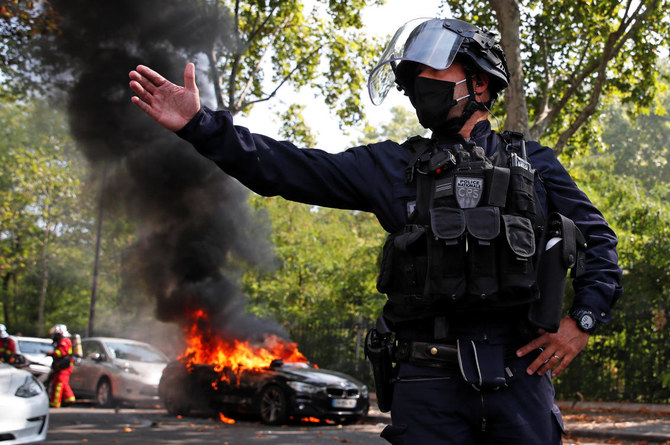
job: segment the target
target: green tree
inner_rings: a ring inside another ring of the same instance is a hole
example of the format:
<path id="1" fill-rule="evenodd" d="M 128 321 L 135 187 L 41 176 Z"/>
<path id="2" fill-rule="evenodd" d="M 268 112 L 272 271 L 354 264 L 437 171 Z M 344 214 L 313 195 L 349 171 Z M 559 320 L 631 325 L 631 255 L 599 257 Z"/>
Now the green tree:
<path id="1" fill-rule="evenodd" d="M 510 87 L 505 91 L 506 128 L 522 131 L 534 140 L 546 135 L 557 153 L 565 149 L 570 140 L 574 146 L 591 138 L 599 131 L 592 117 L 600 111 L 598 105 L 602 99 L 615 94 L 624 102 L 639 108 L 647 107 L 652 103 L 659 81 L 656 65 L 662 46 L 669 39 L 670 7 L 667 0 L 617 1 L 613 0 L 567 1 L 543 0 L 539 1 L 493 0 L 486 2 L 460 2 L 445 0 L 446 4 L 461 18 L 493 29 L 496 18 L 503 48 L 507 56 L 511 75 Z M 489 14 L 492 8 L 496 15 Z"/>
<path id="2" fill-rule="evenodd" d="M 272 271 L 254 271 L 246 275 L 244 281 L 254 312 L 264 316 L 272 315 L 291 328 L 311 320 L 333 323 L 342 319 L 351 319 L 362 314 L 367 321 L 378 314 L 384 299 L 375 289 L 377 256 L 384 236 L 373 216 L 367 213 L 314 207 L 288 201 L 281 198 L 264 198 L 254 195 L 251 201 L 253 206 L 267 210 L 273 226 L 272 236 L 280 266 Z"/>
<path id="3" fill-rule="evenodd" d="M 28 85 L 35 86 L 30 77 L 25 75 L 29 70 L 28 66 L 31 61 L 29 57 L 24 51 L 26 45 L 35 37 L 49 33 L 57 29 L 58 18 L 48 2 L 40 2 L 28 0 L 6 0 L 0 6 L 0 98 L 9 98 L 24 94 Z"/>
<path id="4" fill-rule="evenodd" d="M 659 85 L 655 106 L 644 109 L 639 113 L 633 105 L 623 103 L 615 97 L 609 106 L 605 107 L 600 119 L 603 129 L 600 141 L 614 157 L 615 173 L 621 176 L 637 178 L 642 188 L 635 187 L 631 190 L 637 194 L 649 194 L 667 201 L 670 196 L 670 165 L 668 161 L 670 154 L 670 117 L 667 112 L 670 108 L 670 84 L 666 81 Z M 659 62 L 660 70 L 666 80 L 670 72 L 667 58 Z"/>
<path id="5" fill-rule="evenodd" d="M 358 142 L 360 144 L 368 144 L 378 142 L 387 139 L 401 142 L 414 135 L 425 135 L 428 131 L 420 125 L 414 112 L 402 106 L 395 106 L 391 108 L 391 118 L 389 122 L 381 125 L 381 128 L 376 128 L 367 123 L 363 130 L 363 135 Z"/>
<path id="6" fill-rule="evenodd" d="M 6 321 L 11 323 L 20 317 L 19 311 L 31 311 L 37 320 L 36 334 L 43 335 L 46 321 L 45 312 L 52 279 L 51 270 L 67 271 L 62 262 L 66 256 L 64 241 L 74 233 L 80 236 L 85 230 L 85 200 L 80 200 L 80 180 L 84 173 L 83 165 L 67 132 L 63 115 L 39 102 L 32 102 L 28 105 L 8 104 L 0 106 L 0 114 L 5 134 L 0 143 L 0 154 L 3 179 L 0 183 L 0 200 L 2 207 L 0 234 L 2 253 L 0 260 L 0 270 L 3 282 L 3 314 Z M 25 304 L 26 299 L 31 301 L 30 305 Z"/>
<path id="7" fill-rule="evenodd" d="M 367 5 L 382 4 L 384 0 L 359 0 L 344 2 L 316 1 L 309 7 L 301 0 L 279 1 L 244 1 L 219 0 L 206 6 L 215 9 L 214 13 L 228 18 L 222 38 L 214 41 L 210 50 L 206 52 L 218 107 L 230 110 L 233 114 L 249 111 L 254 104 L 272 99 L 280 88 L 289 83 L 296 89 L 308 86 L 317 88 L 328 106 L 335 111 L 344 124 L 351 124 L 360 120 L 362 113 L 360 100 L 370 66 L 379 49 L 365 37 L 360 12 Z"/>

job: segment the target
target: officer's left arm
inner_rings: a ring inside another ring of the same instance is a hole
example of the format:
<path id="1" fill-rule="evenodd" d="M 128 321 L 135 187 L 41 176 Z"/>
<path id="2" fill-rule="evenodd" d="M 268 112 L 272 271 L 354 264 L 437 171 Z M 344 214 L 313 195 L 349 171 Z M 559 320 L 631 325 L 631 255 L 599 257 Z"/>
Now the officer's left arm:
<path id="1" fill-rule="evenodd" d="M 611 309 L 622 293 L 621 282 L 622 271 L 618 265 L 617 238 L 600 211 L 594 206 L 586 195 L 579 189 L 565 169 L 556 158 L 552 150 L 535 143 L 528 143 L 528 149 L 531 162 L 540 173 L 546 194 L 542 198 L 545 210 L 558 212 L 573 220 L 584 236 L 587 243 L 584 272 L 572 281 L 575 294 L 572 309 L 577 308 L 590 310 L 594 315 L 598 323 L 605 323 L 611 320 Z M 557 333 L 552 334 L 541 331 L 540 336 L 519 350 L 519 355 L 524 355 L 539 348 L 544 350 L 529 367 L 527 372 L 543 374 L 554 367 L 553 372 L 555 376 L 564 370 L 587 344 L 590 334 L 579 329 L 575 321 L 569 317 L 565 317 L 561 322 Z"/>

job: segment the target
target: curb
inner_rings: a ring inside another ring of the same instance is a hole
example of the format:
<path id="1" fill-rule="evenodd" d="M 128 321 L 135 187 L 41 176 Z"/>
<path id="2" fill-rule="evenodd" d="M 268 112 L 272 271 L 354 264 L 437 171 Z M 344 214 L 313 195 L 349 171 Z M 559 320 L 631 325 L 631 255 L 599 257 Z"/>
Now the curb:
<path id="1" fill-rule="evenodd" d="M 563 400 L 554 402 L 559 408 L 567 410 L 577 410 L 608 411 L 645 413 L 670 414 L 670 405 L 658 404 L 648 404 L 620 402 L 600 402 L 578 401 L 572 401 Z"/>
<path id="2" fill-rule="evenodd" d="M 607 431 L 580 429 L 571 429 L 566 431 L 566 436 L 571 437 L 601 439 L 605 440 L 612 439 L 635 442 L 639 442 L 648 443 L 646 442 L 663 443 L 670 442 L 670 435 L 650 433 L 630 433 L 618 431 Z"/>
<path id="3" fill-rule="evenodd" d="M 563 410 L 609 411 L 637 413 L 653 413 L 670 415 L 670 405 L 623 403 L 608 402 L 556 401 L 556 405 Z M 599 439 L 615 439 L 635 442 L 644 441 L 652 443 L 661 443 L 670 442 L 670 434 L 647 432 L 628 432 L 616 430 L 602 430 L 592 429 L 577 428 L 573 429 L 567 429 L 566 434 L 570 437 L 590 438 Z M 365 421 L 371 423 L 377 423 L 390 424 L 391 420 L 390 413 L 381 413 L 376 406 L 376 398 L 370 397 L 370 402 L 371 406 L 369 414 L 365 417 Z"/>

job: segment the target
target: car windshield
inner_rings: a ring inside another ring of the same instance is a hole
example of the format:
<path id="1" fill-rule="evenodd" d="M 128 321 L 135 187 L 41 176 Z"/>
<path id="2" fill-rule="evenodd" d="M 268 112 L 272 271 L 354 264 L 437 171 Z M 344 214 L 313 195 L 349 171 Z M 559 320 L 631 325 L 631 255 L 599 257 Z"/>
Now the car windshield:
<path id="1" fill-rule="evenodd" d="M 18 339 L 18 348 L 21 353 L 36 354 L 41 354 L 54 351 L 51 343 L 33 341 L 29 340 L 24 340 Z"/>
<path id="2" fill-rule="evenodd" d="M 162 363 L 167 362 L 166 356 L 156 349 L 148 345 L 131 343 L 113 342 L 105 342 L 113 358 L 132 361 L 152 363 Z"/>
<path id="3" fill-rule="evenodd" d="M 315 368 L 314 364 L 309 363 L 297 362 L 284 362 L 283 365 L 284 366 L 288 368 L 301 369 Z"/>

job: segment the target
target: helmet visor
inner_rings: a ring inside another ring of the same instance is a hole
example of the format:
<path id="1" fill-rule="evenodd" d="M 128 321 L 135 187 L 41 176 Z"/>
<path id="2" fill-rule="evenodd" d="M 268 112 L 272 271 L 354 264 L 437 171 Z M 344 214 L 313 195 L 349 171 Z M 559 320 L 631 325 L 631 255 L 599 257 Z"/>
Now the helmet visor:
<path id="1" fill-rule="evenodd" d="M 463 41 L 463 37 L 443 26 L 443 21 L 438 19 L 424 19 L 410 20 L 397 31 L 387 46 L 378 63 L 372 71 L 368 80 L 368 90 L 373 104 L 380 105 L 384 100 L 396 80 L 394 69 L 400 61 L 411 61 L 426 65 L 438 70 L 445 69 L 451 65 Z"/>

